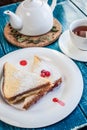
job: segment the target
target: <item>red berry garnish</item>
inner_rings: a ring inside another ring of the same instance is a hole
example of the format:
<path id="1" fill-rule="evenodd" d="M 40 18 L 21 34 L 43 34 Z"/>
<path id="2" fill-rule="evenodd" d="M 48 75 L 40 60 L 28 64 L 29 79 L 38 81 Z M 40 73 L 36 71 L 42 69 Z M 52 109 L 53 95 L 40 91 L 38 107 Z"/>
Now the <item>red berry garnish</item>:
<path id="1" fill-rule="evenodd" d="M 46 71 L 45 74 L 48 78 L 51 74 L 49 71 Z"/>
<path id="2" fill-rule="evenodd" d="M 40 74 L 41 77 L 45 77 L 46 76 L 44 72 Z"/>
<path id="3" fill-rule="evenodd" d="M 27 65 L 27 61 L 25 60 L 21 60 L 20 63 L 20 65 L 24 66 Z"/>
<path id="4" fill-rule="evenodd" d="M 50 72 L 43 69 L 42 71 L 41 69 L 41 73 L 40 76 L 43 77 L 48 77 L 52 74 Z"/>
<path id="5" fill-rule="evenodd" d="M 53 98 L 53 100 L 52 98 L 53 102 L 58 102 L 58 98 Z"/>
<path id="6" fill-rule="evenodd" d="M 41 73 L 45 73 L 47 71 L 43 69 L 42 71 L 41 69 Z"/>

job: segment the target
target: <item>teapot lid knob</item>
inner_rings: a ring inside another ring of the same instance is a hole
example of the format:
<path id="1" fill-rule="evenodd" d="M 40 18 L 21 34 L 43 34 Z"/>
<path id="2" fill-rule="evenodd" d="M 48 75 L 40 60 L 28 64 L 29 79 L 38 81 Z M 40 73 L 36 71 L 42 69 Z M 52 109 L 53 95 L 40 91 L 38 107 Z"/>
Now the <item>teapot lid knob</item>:
<path id="1" fill-rule="evenodd" d="M 23 4 L 25 8 L 32 7 L 38 7 L 42 5 L 42 0 L 25 0 L 23 3 Z"/>

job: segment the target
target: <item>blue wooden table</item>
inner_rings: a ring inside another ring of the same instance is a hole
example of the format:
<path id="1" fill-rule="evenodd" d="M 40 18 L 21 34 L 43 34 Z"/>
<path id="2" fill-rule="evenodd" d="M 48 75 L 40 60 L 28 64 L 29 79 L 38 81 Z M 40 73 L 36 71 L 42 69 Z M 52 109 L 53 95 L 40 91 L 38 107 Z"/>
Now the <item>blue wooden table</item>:
<path id="1" fill-rule="evenodd" d="M 87 1 L 85 0 L 70 0 L 82 13 L 87 16 Z"/>
<path id="2" fill-rule="evenodd" d="M 83 95 L 78 106 L 76 108 L 70 115 L 61 121 L 53 125 L 49 126 L 45 128 L 39 128 L 38 130 L 70 130 L 76 127 L 84 124 L 87 123 L 87 62 L 83 62 L 75 61 L 74 59 L 74 61 L 80 69 L 83 77 L 84 83 L 84 88 Z M 80 6 L 80 2 L 78 6 L 77 4 L 77 0 L 70 0 L 71 1 L 65 0 L 58 0 L 57 6 L 56 7 L 54 11 L 54 17 L 58 19 L 62 25 L 62 30 L 63 32 L 68 29 L 70 24 L 73 20 L 81 18 L 85 18 L 87 13 L 86 11 L 85 13 L 86 8 L 84 11 L 83 7 Z M 16 9 L 19 3 L 15 3 L 17 4 L 13 4 L 5 6 L 0 7 L 0 58 L 8 53 L 18 49 L 20 48 L 9 44 L 4 37 L 3 32 L 4 27 L 8 21 L 8 17 L 4 14 L 3 15 L 4 10 L 8 10 L 8 9 L 14 12 L 15 12 Z M 0 122 L 0 130 L 22 130 L 22 128 L 18 128 L 7 124 L 1 121 Z M 46 47 L 48 48 L 55 49 L 53 50 L 61 51 L 58 45 L 58 41 L 57 41 L 52 44 Z M 52 0 L 48 0 L 49 4 L 50 4 Z M 85 1 L 87 0 L 82 0 Z M 36 128 L 32 129 L 33 130 Z M 76 1 L 76 3 L 74 2 Z M 80 1 L 81 3 L 81 0 Z"/>

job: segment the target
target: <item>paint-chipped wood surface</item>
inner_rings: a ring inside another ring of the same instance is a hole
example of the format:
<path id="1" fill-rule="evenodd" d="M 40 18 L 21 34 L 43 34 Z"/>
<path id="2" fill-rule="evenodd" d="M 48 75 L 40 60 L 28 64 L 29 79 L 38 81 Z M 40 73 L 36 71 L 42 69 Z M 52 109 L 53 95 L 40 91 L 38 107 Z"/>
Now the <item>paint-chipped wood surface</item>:
<path id="1" fill-rule="evenodd" d="M 24 0 L 0 0 L 0 6 L 8 5 L 9 4 L 18 2 L 22 2 Z"/>
<path id="2" fill-rule="evenodd" d="M 83 13 L 86 17 L 87 15 L 87 0 L 69 0 Z"/>

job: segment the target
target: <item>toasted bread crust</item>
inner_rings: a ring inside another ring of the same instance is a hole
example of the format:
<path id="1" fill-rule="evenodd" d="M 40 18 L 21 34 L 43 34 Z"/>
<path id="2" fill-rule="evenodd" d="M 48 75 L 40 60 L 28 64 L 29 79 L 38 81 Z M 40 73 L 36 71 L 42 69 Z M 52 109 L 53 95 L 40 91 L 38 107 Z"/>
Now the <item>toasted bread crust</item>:
<path id="1" fill-rule="evenodd" d="M 12 96 L 9 94 L 14 93 L 14 91 L 16 91 L 17 87 L 16 85 L 17 85 L 18 81 L 17 82 L 14 80 L 14 83 L 13 84 L 10 83 L 13 81 L 13 79 L 11 77 L 12 77 L 12 74 L 14 71 L 16 73 L 18 70 L 15 68 L 15 66 L 12 65 L 13 65 L 7 62 L 4 64 L 4 66 L 3 66 L 3 87 L 2 86 L 3 94 L 5 98 L 9 99 L 9 96 Z M 12 85 L 14 87 L 12 88 L 10 85 Z M 7 81 L 8 81 L 8 85 L 7 85 Z M 9 75 L 11 75 L 10 78 Z M 11 93 L 9 93 L 10 91 Z M 8 94 L 6 95 L 6 94 Z M 8 69 L 7 68 L 8 68 Z M 12 81 L 11 80 L 12 80 Z M 7 86 L 7 87 L 6 87 Z M 15 89 L 14 88 L 15 88 Z M 8 91 L 7 91 L 8 90 Z"/>
<path id="2" fill-rule="evenodd" d="M 50 84 L 49 82 L 45 84 L 41 85 L 31 90 L 26 91 L 8 99 L 9 102 L 13 102 L 16 103 L 24 98 L 26 98 L 28 93 L 32 93 L 33 92 L 33 93 L 38 90 L 42 88 L 43 89 L 45 86 L 49 86 Z M 18 97 L 22 97 L 16 100 L 16 98 L 18 98 Z M 13 101 L 16 100 L 15 102 Z M 25 96 L 23 96 L 24 94 Z M 22 96 L 23 96 L 23 97 Z"/>
<path id="3" fill-rule="evenodd" d="M 51 91 L 59 85 L 61 84 L 62 80 L 62 78 L 59 79 L 55 82 L 53 86 L 47 86 L 41 90 L 41 91 L 36 94 L 35 95 L 33 99 L 28 102 L 28 101 L 26 102 L 28 103 L 24 104 L 23 109 L 27 109 L 26 110 L 34 104 L 42 97 L 50 91 Z"/>

